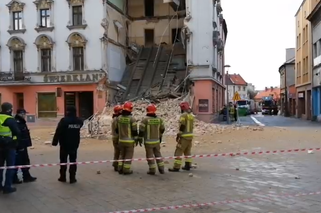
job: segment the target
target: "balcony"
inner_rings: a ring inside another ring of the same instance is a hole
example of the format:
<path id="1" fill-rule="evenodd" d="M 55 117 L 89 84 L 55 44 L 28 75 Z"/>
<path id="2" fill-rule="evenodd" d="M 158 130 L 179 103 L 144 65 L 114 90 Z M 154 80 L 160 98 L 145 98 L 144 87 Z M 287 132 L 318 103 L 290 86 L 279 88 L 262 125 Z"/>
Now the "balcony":
<path id="1" fill-rule="evenodd" d="M 27 73 L 21 72 L 0 72 L 0 82 L 19 82 L 23 81 L 26 82 L 24 81 L 30 82 L 30 78 Z"/>

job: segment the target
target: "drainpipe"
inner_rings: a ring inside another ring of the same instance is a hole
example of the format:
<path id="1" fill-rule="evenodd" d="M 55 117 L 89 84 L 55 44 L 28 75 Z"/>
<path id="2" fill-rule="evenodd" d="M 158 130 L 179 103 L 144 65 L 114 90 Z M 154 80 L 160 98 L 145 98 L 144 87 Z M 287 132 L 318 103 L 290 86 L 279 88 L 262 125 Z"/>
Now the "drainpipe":
<path id="1" fill-rule="evenodd" d="M 284 77 L 285 81 L 285 111 L 284 115 L 285 117 L 289 117 L 288 106 L 288 95 L 287 80 L 287 75 L 286 64 L 285 67 L 285 79 Z"/>

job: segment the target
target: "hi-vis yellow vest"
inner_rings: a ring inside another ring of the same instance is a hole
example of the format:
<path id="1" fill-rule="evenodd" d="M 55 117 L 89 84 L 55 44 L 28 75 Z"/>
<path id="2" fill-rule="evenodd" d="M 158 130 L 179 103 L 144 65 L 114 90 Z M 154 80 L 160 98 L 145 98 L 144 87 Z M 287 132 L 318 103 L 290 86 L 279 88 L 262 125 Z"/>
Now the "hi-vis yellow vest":
<path id="1" fill-rule="evenodd" d="M 3 124 L 6 120 L 8 118 L 13 118 L 13 117 L 8 115 L 2 114 L 0 114 L 0 136 L 5 137 L 9 137 L 14 139 L 12 140 L 16 140 L 18 138 L 15 136 L 12 137 L 12 133 L 9 127 L 3 126 Z"/>

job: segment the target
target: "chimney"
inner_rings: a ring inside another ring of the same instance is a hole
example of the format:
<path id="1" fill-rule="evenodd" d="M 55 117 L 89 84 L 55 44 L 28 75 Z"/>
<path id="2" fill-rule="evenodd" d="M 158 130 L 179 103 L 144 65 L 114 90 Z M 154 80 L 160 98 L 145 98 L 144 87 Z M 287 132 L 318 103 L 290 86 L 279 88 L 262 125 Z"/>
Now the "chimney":
<path id="1" fill-rule="evenodd" d="M 273 87 L 272 85 L 270 88 L 272 92 L 274 88 Z"/>
<path id="2" fill-rule="evenodd" d="M 265 91 L 269 90 L 268 89 L 268 87 L 265 87 Z"/>

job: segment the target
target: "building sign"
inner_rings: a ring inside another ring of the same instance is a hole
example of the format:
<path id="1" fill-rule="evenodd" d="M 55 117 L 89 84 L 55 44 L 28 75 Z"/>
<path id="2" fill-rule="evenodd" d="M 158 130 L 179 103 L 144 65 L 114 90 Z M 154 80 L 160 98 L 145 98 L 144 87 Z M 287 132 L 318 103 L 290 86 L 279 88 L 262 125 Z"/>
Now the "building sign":
<path id="1" fill-rule="evenodd" d="M 202 112 L 209 112 L 209 100 L 207 99 L 199 99 L 199 104 L 198 104 L 199 106 L 199 110 L 197 111 Z"/>
<path id="2" fill-rule="evenodd" d="M 85 74 L 64 74 L 58 75 L 60 74 L 54 75 L 45 75 L 43 79 L 44 82 L 46 83 L 50 83 L 67 82 L 81 82 L 85 83 L 90 82 L 96 82 L 100 80 L 104 75 L 103 73 L 97 74 L 98 73 L 92 74 L 93 73 L 89 73 Z"/>
<path id="3" fill-rule="evenodd" d="M 304 94 L 305 93 L 302 92 L 298 93 L 298 98 L 304 98 Z"/>

